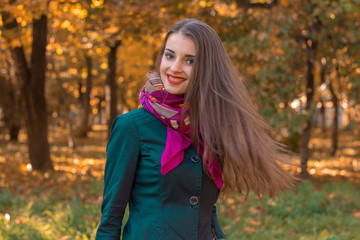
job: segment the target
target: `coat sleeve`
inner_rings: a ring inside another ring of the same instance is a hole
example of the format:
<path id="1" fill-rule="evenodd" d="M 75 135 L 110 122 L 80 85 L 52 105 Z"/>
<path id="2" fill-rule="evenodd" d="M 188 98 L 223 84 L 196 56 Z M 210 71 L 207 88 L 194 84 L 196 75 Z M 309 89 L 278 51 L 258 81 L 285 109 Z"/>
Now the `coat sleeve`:
<path id="1" fill-rule="evenodd" d="M 222 239 L 226 239 L 226 238 L 222 230 L 217 218 L 217 212 L 216 205 L 214 205 L 212 211 L 212 228 L 217 238 L 217 239 L 221 240 Z"/>
<path id="2" fill-rule="evenodd" d="M 96 240 L 120 239 L 122 222 L 125 210 L 130 197 L 139 155 L 140 143 L 138 130 L 127 116 L 122 115 L 117 117 L 114 121 L 111 128 L 111 134 L 106 149 L 107 155 L 104 179 L 104 187 L 103 200 L 101 208 L 102 215 L 100 224 L 97 231 Z"/>

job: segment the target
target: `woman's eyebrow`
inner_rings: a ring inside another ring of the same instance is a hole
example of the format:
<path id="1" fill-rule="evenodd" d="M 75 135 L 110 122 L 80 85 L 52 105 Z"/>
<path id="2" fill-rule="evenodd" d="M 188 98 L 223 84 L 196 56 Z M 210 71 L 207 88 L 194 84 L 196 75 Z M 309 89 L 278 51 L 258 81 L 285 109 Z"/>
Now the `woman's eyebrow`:
<path id="1" fill-rule="evenodd" d="M 167 50 L 173 53 L 174 55 L 175 53 L 176 52 L 168 48 L 165 48 L 165 50 Z"/>
<path id="2" fill-rule="evenodd" d="M 194 59 L 195 55 L 189 54 L 185 54 L 185 57 L 193 57 Z M 176 52 L 168 48 L 165 48 L 165 50 L 172 52 L 174 55 L 175 53 Z"/>

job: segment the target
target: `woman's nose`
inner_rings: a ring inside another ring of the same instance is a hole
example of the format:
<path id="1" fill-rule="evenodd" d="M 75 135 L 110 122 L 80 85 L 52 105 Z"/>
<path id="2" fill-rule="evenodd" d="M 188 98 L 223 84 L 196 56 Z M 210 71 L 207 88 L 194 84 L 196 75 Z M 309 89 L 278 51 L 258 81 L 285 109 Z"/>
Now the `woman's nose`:
<path id="1" fill-rule="evenodd" d="M 174 72 L 181 72 L 182 70 L 182 65 L 180 60 L 175 60 L 177 61 L 174 61 L 171 67 L 171 70 Z"/>

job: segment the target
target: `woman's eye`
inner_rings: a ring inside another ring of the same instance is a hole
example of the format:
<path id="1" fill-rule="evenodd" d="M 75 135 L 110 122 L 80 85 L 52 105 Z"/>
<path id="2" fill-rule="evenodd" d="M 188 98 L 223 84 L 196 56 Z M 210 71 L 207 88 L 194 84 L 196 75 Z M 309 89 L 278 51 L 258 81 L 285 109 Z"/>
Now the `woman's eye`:
<path id="1" fill-rule="evenodd" d="M 193 59 L 190 59 L 186 60 L 186 63 L 191 65 L 192 63 L 193 65 L 194 60 Z"/>
<path id="2" fill-rule="evenodd" d="M 173 55 L 168 53 L 164 55 L 166 56 L 165 57 L 168 59 L 174 58 L 173 57 Z"/>

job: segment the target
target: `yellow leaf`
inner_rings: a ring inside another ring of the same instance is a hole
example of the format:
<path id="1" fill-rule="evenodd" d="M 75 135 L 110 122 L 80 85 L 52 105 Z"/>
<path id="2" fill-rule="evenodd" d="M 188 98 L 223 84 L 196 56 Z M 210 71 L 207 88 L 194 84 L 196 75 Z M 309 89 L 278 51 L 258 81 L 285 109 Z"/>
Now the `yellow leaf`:
<path id="1" fill-rule="evenodd" d="M 102 49 L 100 48 L 96 48 L 96 53 L 98 53 L 98 54 L 102 52 Z"/>
<path id="2" fill-rule="evenodd" d="M 78 74 L 78 70 L 75 68 L 70 68 L 69 71 L 69 73 L 73 75 L 77 75 Z"/>
<path id="3" fill-rule="evenodd" d="M 74 92 L 74 97 L 77 98 L 81 97 L 80 96 L 79 91 L 74 91 L 73 94 Z"/>
<path id="4" fill-rule="evenodd" d="M 108 64 L 105 62 L 101 64 L 100 67 L 102 69 L 107 69 L 108 68 Z"/>
<path id="5" fill-rule="evenodd" d="M 56 47 L 56 53 L 59 55 L 61 55 L 63 52 L 61 48 L 62 47 L 58 47 L 57 49 Z"/>
<path id="6" fill-rule="evenodd" d="M 91 72 L 93 75 L 97 75 L 99 73 L 97 69 L 92 69 Z"/>
<path id="7" fill-rule="evenodd" d="M 85 18 L 87 15 L 87 10 L 84 9 L 74 8 L 72 10 L 71 8 L 71 13 L 77 16 L 81 19 Z"/>
<path id="8" fill-rule="evenodd" d="M 104 2 L 103 0 L 92 0 L 92 2 L 91 7 L 94 8 L 101 8 Z"/>
<path id="9" fill-rule="evenodd" d="M 281 3 L 280 4 L 285 7 L 288 7 L 290 3 L 290 0 L 281 0 Z"/>
<path id="10" fill-rule="evenodd" d="M 226 201 L 227 205 L 228 203 L 229 205 L 234 203 L 236 201 L 232 198 L 227 198 Z"/>
<path id="11" fill-rule="evenodd" d="M 10 43 L 10 46 L 13 48 L 20 47 L 22 45 L 19 39 L 12 39 Z"/>
<path id="12" fill-rule="evenodd" d="M 46 49 L 48 51 L 50 51 L 52 47 L 52 44 L 47 44 Z"/>
<path id="13" fill-rule="evenodd" d="M 318 239 L 327 239 L 329 236 L 329 234 L 327 230 L 325 228 L 324 230 L 320 232 Z"/>
<path id="14" fill-rule="evenodd" d="M 81 78 L 83 79 L 87 78 L 88 75 L 86 71 L 83 71 L 81 74 Z"/>
<path id="15" fill-rule="evenodd" d="M 62 21 L 60 28 L 63 29 L 67 28 L 71 25 L 70 21 L 66 20 L 63 22 Z"/>
<path id="16" fill-rule="evenodd" d="M 27 166 L 28 165 L 22 164 L 21 163 L 20 168 L 22 171 L 28 171 Z"/>
<path id="17" fill-rule="evenodd" d="M 111 26 L 111 27 L 105 29 L 104 32 L 110 34 L 116 33 L 119 29 L 119 28 L 115 26 Z"/>
<path id="18" fill-rule="evenodd" d="M 281 48 L 276 48 L 276 52 L 278 55 L 282 55 L 286 52 Z"/>
<path id="19" fill-rule="evenodd" d="M 70 25 L 67 29 L 71 32 L 75 32 L 75 30 L 74 26 Z"/>
<path id="20" fill-rule="evenodd" d="M 199 6 L 203 8 L 205 8 L 207 5 L 206 1 L 199 1 Z"/>

